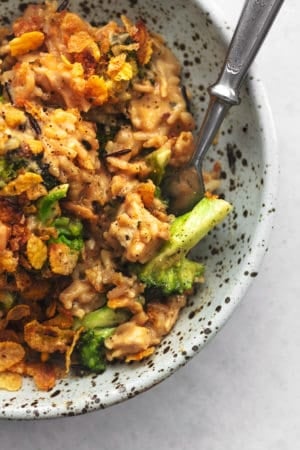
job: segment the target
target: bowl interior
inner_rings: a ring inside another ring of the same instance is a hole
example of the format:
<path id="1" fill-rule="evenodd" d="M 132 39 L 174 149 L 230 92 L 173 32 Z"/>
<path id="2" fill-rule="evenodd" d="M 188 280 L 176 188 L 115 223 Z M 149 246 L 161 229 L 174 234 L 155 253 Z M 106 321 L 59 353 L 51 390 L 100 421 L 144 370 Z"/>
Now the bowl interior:
<path id="1" fill-rule="evenodd" d="M 242 103 L 231 110 L 222 127 L 217 144 L 209 151 L 205 164 L 209 168 L 216 159 L 222 163 L 222 195 L 234 205 L 234 211 L 227 220 L 210 234 L 193 252 L 194 257 L 206 263 L 206 282 L 190 301 L 170 335 L 166 337 L 154 355 L 143 363 L 126 365 L 113 364 L 103 375 L 80 378 L 75 376 L 59 381 L 54 389 L 47 393 L 37 392 L 29 380 L 25 380 L 22 391 L 13 394 L 0 390 L 1 416 L 11 418 L 26 418 L 49 417 L 78 414 L 95 409 L 102 408 L 129 398 L 161 381 L 197 353 L 225 322 L 255 276 L 265 249 L 272 216 L 277 169 L 273 153 L 271 165 L 269 153 L 274 151 L 274 132 L 267 102 L 259 82 L 250 75 L 241 94 Z M 72 0 L 69 5 L 71 10 L 78 12 L 94 24 L 106 23 L 110 19 L 116 20 L 123 13 L 133 20 L 141 18 L 146 22 L 149 29 L 162 34 L 181 62 L 183 69 L 182 77 L 183 83 L 192 93 L 191 107 L 199 125 L 208 101 L 207 87 L 217 79 L 225 54 L 228 30 L 224 21 L 217 13 L 213 5 L 202 0 L 178 1 L 162 0 L 158 2 L 147 0 L 97 0 L 81 2 Z M 6 3 L 1 2 L 0 13 L 4 24 L 11 21 L 24 7 L 23 3 L 12 0 Z"/>

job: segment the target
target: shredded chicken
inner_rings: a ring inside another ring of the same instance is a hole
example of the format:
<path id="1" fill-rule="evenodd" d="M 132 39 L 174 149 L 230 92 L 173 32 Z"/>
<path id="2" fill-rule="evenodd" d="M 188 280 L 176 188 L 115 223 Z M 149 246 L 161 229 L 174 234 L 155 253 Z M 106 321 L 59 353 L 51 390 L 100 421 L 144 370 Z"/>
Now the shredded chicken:
<path id="1" fill-rule="evenodd" d="M 107 338 L 105 344 L 108 349 L 107 356 L 108 360 L 119 359 L 124 359 L 128 355 L 138 353 L 141 351 L 159 343 L 159 339 L 151 329 L 144 326 L 140 326 L 132 322 L 128 322 L 119 326 L 114 334 L 109 338 Z"/>
<path id="2" fill-rule="evenodd" d="M 151 259 L 160 246 L 163 240 L 169 239 L 169 223 L 163 222 L 159 220 L 155 217 L 145 208 L 140 196 L 136 193 L 130 193 L 126 195 L 125 200 L 117 214 L 116 221 L 112 222 L 108 234 L 119 242 L 125 250 L 125 256 L 128 261 L 137 261 L 144 263 Z"/>

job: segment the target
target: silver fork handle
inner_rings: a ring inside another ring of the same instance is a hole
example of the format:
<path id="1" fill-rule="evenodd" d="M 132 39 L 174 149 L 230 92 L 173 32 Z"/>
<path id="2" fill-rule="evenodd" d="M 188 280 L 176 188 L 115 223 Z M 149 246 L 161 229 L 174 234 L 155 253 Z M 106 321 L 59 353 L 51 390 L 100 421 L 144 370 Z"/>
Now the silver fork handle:
<path id="1" fill-rule="evenodd" d="M 209 90 L 211 98 L 207 112 L 199 132 L 198 143 L 196 150 L 192 158 L 192 163 L 197 169 L 201 169 L 203 157 L 210 146 L 228 110 L 233 105 L 240 103 L 240 88 L 249 68 L 262 44 L 284 0 L 247 0 L 242 11 L 237 27 L 232 39 L 226 58 L 224 65 L 218 80 Z"/>

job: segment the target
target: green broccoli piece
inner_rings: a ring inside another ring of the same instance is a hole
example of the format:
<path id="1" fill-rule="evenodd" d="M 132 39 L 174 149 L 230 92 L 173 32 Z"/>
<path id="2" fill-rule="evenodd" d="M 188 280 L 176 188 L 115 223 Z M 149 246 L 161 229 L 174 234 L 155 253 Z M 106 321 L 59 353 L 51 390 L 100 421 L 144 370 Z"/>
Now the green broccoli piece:
<path id="1" fill-rule="evenodd" d="M 204 273 L 205 268 L 203 264 L 183 258 L 177 262 L 174 261 L 173 265 L 169 267 L 169 265 L 162 270 L 158 270 L 153 266 L 149 264 L 138 274 L 139 278 L 149 287 L 159 288 L 163 294 L 168 295 L 175 293 L 182 293 L 192 288 L 194 284 Z"/>
<path id="2" fill-rule="evenodd" d="M 224 200 L 212 196 L 203 198 L 192 210 L 176 218 L 172 223 L 170 229 L 170 239 L 165 243 L 157 254 L 148 263 L 136 267 L 136 271 L 140 280 L 145 283 L 147 287 L 155 287 L 160 289 L 164 294 L 181 293 L 191 288 L 197 280 L 204 272 L 204 265 L 197 262 L 189 260 L 187 257 L 188 252 L 213 228 L 226 217 L 233 207 Z"/>
<path id="3" fill-rule="evenodd" d="M 8 291 L 4 290 L 0 290 L 0 310 L 3 311 L 7 312 L 8 311 L 11 309 L 15 302 L 15 298 L 13 294 Z"/>
<path id="4" fill-rule="evenodd" d="M 150 167 L 151 171 L 150 177 L 156 185 L 159 185 L 164 177 L 165 169 L 170 159 L 171 155 L 171 149 L 166 147 L 162 147 L 156 150 L 155 150 L 146 156 L 145 160 L 147 165 Z"/>
<path id="5" fill-rule="evenodd" d="M 47 195 L 43 196 L 38 202 L 37 207 L 38 205 L 38 217 L 41 222 L 45 224 L 46 223 L 53 219 L 56 213 L 59 199 L 66 198 L 69 186 L 68 184 L 63 184 L 54 187 L 49 191 Z"/>
<path id="6" fill-rule="evenodd" d="M 76 218 L 72 219 L 65 216 L 54 217 L 60 213 L 59 204 L 59 200 L 65 198 L 67 195 L 69 184 L 62 184 L 51 189 L 46 196 L 42 197 L 37 203 L 38 211 L 38 218 L 42 223 L 55 228 L 57 232 L 57 237 L 50 239 L 50 242 L 60 243 L 64 243 L 73 250 L 80 251 L 83 246 L 83 226 L 80 220 Z"/>
<path id="7" fill-rule="evenodd" d="M 10 180 L 16 176 L 16 173 L 13 167 L 13 165 L 8 163 L 4 157 L 0 157 L 0 188 L 4 187 Z"/>
<path id="8" fill-rule="evenodd" d="M 129 320 L 130 316 L 129 311 L 122 309 L 113 309 L 106 306 L 104 306 L 88 313 L 81 319 L 76 319 L 74 326 L 76 329 L 81 326 L 87 329 L 104 328 L 108 328 L 116 326 L 120 324 Z"/>
<path id="9" fill-rule="evenodd" d="M 83 226 L 80 220 L 76 219 L 70 219 L 69 217 L 61 216 L 60 216 L 53 221 L 53 225 L 56 227 L 60 234 L 63 234 L 67 236 L 80 237 L 82 234 Z"/>
<path id="10" fill-rule="evenodd" d="M 117 325 L 127 321 L 130 317 L 129 311 L 119 309 L 119 310 L 112 309 L 107 306 L 104 306 L 96 310 L 89 312 L 81 319 L 77 319 L 74 324 L 73 328 L 76 329 L 83 327 L 85 331 L 81 335 L 78 343 L 76 347 L 78 351 L 81 364 L 85 367 L 94 372 L 102 372 L 106 369 L 105 350 L 104 342 L 107 337 L 112 335 Z"/>
<path id="11" fill-rule="evenodd" d="M 83 226 L 80 220 L 76 218 L 71 220 L 69 217 L 61 216 L 55 219 L 50 225 L 56 228 L 58 234 L 57 238 L 52 238 L 50 242 L 60 242 L 65 244 L 73 250 L 78 251 L 82 250 L 83 244 L 83 236 L 82 238 L 83 230 Z"/>
<path id="12" fill-rule="evenodd" d="M 79 354 L 80 362 L 83 366 L 91 371 L 95 372 L 100 373 L 104 372 L 106 368 L 106 363 L 104 341 L 108 337 L 112 335 L 115 329 L 116 328 L 94 328 L 96 329 L 91 329 L 85 332 L 81 335 L 79 343 L 78 342 L 77 347 Z"/>

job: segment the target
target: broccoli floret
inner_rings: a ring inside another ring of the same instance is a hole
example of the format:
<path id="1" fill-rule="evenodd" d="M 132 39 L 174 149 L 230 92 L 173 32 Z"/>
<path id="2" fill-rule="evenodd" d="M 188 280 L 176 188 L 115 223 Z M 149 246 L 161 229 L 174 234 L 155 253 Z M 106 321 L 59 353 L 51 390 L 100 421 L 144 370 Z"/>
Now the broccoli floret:
<path id="1" fill-rule="evenodd" d="M 82 249 L 84 241 L 82 236 L 83 234 L 83 226 L 80 220 L 76 218 L 72 219 L 64 216 L 59 216 L 50 224 L 56 228 L 58 234 L 57 238 L 52 238 L 50 242 L 60 242 L 65 244 L 73 250 L 78 251 Z"/>
<path id="2" fill-rule="evenodd" d="M 50 239 L 50 242 L 60 243 L 64 243 L 73 250 L 80 251 L 83 246 L 83 226 L 80 220 L 76 218 L 72 219 L 65 216 L 61 216 L 55 217 L 60 213 L 59 200 L 65 198 L 67 195 L 69 184 L 62 184 L 51 189 L 47 195 L 38 200 L 37 204 L 38 212 L 38 218 L 42 223 L 55 228 L 57 232 L 57 236 Z"/>
<path id="3" fill-rule="evenodd" d="M 162 270 L 154 270 L 154 267 L 149 264 L 140 272 L 139 277 L 148 287 L 154 287 L 159 289 L 163 294 L 168 295 L 175 293 L 182 293 L 192 288 L 194 284 L 204 273 L 205 268 L 203 264 L 185 258 L 181 258 L 178 262 L 174 262 L 171 267 L 166 267 Z"/>
<path id="4" fill-rule="evenodd" d="M 204 271 L 204 266 L 197 262 L 189 260 L 187 257 L 188 252 L 214 227 L 225 218 L 232 208 L 230 204 L 224 200 L 212 196 L 204 198 L 190 211 L 176 218 L 172 223 L 170 229 L 170 239 L 164 244 L 160 250 L 148 263 L 136 267 L 136 271 L 140 280 L 145 283 L 147 287 L 155 287 L 160 289 L 164 294 L 181 293 L 191 288 Z"/>
<path id="5" fill-rule="evenodd" d="M 46 223 L 53 219 L 57 210 L 58 202 L 61 199 L 66 197 L 68 192 L 69 184 L 63 184 L 55 187 L 50 190 L 47 195 L 43 196 L 37 203 L 38 209 L 38 217 L 41 222 L 45 224 Z"/>
<path id="6" fill-rule="evenodd" d="M 91 329 L 85 332 L 81 335 L 79 343 L 77 345 L 78 350 L 81 364 L 86 368 L 94 372 L 101 373 L 105 371 L 106 367 L 106 363 L 104 341 L 105 339 L 113 334 L 115 328 L 94 328 L 96 329 Z"/>
<path id="7" fill-rule="evenodd" d="M 88 369 L 94 372 L 103 372 L 106 368 L 105 347 L 104 342 L 106 338 L 112 335 L 117 325 L 127 321 L 130 317 L 129 311 L 119 309 L 119 310 L 112 309 L 107 306 L 103 306 L 97 310 L 89 312 L 81 319 L 77 319 L 74 324 L 74 328 L 77 329 L 82 326 L 85 331 L 81 335 L 78 343 L 76 347 L 78 351 L 81 364 Z"/>
<path id="8" fill-rule="evenodd" d="M 0 188 L 4 187 L 6 184 L 8 182 L 17 175 L 14 169 L 13 165 L 8 163 L 5 158 L 1 157 L 0 158 Z"/>
<path id="9" fill-rule="evenodd" d="M 165 169 L 170 159 L 171 155 L 171 149 L 166 147 L 162 147 L 156 150 L 155 150 L 146 156 L 145 160 L 147 165 L 151 168 L 151 172 L 150 176 L 153 181 L 156 185 L 159 185 L 164 177 Z"/>

